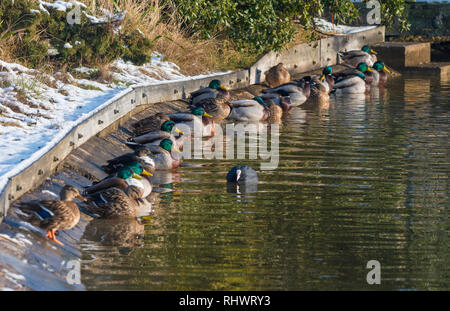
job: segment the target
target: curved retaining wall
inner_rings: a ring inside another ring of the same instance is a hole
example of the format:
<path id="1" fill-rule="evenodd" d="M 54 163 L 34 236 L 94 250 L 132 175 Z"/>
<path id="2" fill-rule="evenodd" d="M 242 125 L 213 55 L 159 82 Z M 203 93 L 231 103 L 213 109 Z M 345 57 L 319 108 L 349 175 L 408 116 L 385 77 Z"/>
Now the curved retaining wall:
<path id="1" fill-rule="evenodd" d="M 191 92 L 209 84 L 210 80 L 216 78 L 221 80 L 224 85 L 231 89 L 243 88 L 249 85 L 263 82 L 265 78 L 264 72 L 279 62 L 283 62 L 289 71 L 294 74 L 315 70 L 328 65 L 335 65 L 337 61 L 337 51 L 358 49 L 367 44 L 374 44 L 384 41 L 385 27 L 381 26 L 373 29 L 353 34 L 329 37 L 309 43 L 298 44 L 288 50 L 279 53 L 270 52 L 259 59 L 254 65 L 247 69 L 235 72 L 215 75 L 204 78 L 170 81 L 149 85 L 137 85 L 127 89 L 112 99 L 109 103 L 73 128 L 52 148 L 38 159 L 14 176 L 9 178 L 5 186 L 0 191 L 0 222 L 2 221 L 12 203 L 27 192 L 37 187 L 47 178 L 57 171 L 61 162 L 74 150 L 93 137 L 119 121 L 128 118 L 138 106 L 181 99 L 186 99 Z"/>

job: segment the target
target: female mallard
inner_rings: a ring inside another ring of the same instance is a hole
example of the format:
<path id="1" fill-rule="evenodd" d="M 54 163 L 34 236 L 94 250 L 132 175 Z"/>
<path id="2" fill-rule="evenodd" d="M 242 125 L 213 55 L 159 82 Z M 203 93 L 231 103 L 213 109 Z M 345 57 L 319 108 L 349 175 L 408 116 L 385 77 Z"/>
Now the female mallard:
<path id="1" fill-rule="evenodd" d="M 76 187 L 69 185 L 65 185 L 60 192 L 60 200 L 47 200 L 23 202 L 19 203 L 18 207 L 23 210 L 33 212 L 35 216 L 32 220 L 32 223 L 47 231 L 46 237 L 58 244 L 64 247 L 63 243 L 56 239 L 55 232 L 59 230 L 68 230 L 74 227 L 78 224 L 80 217 L 80 213 L 78 207 L 72 200 L 76 198 L 85 201 L 87 200 L 83 197 L 82 197 Z"/>
<path id="2" fill-rule="evenodd" d="M 151 153 L 149 149 L 144 146 L 139 146 L 134 152 L 125 154 L 117 157 L 113 159 L 107 160 L 108 164 L 103 166 L 102 167 L 107 174 L 115 174 L 122 167 L 126 166 L 135 162 L 139 162 L 143 167 L 147 171 L 151 173 L 155 172 L 155 162 L 151 157 Z"/>
<path id="3" fill-rule="evenodd" d="M 154 145 L 150 145 L 149 148 L 154 155 L 154 159 L 156 168 L 156 170 L 171 170 L 176 168 L 180 166 L 182 161 L 182 157 L 172 152 L 174 151 L 179 153 L 180 151 L 173 143 L 170 139 L 163 139 L 158 146 Z"/>
<path id="4" fill-rule="evenodd" d="M 150 145 L 158 145 L 164 139 L 170 139 L 178 148 L 182 148 L 183 143 L 185 138 L 183 135 L 184 133 L 175 127 L 175 122 L 170 120 L 164 122 L 161 126 L 159 130 L 148 132 L 142 135 L 128 139 L 128 141 L 132 143 L 136 143 L 147 146 Z M 176 138 L 172 133 L 173 130 L 181 135 Z"/>
<path id="5" fill-rule="evenodd" d="M 290 76 L 289 72 L 284 68 L 284 64 L 283 63 L 279 63 L 279 64 L 271 68 L 267 71 L 265 73 L 265 79 L 269 86 L 272 88 L 285 84 L 289 82 L 291 77 Z"/>
<path id="6" fill-rule="evenodd" d="M 199 136 L 210 136 L 211 134 L 210 119 L 212 116 L 206 112 L 203 107 L 193 107 L 191 112 L 182 112 L 171 114 L 169 114 L 170 119 L 175 122 L 177 127 L 182 129 L 186 131 L 186 130 L 190 129 L 190 136 L 194 136 L 194 131 L 199 131 L 197 132 L 202 134 Z"/>
<path id="7" fill-rule="evenodd" d="M 387 81 L 387 73 L 391 73 L 390 72 L 386 67 L 384 63 L 380 61 L 376 61 L 372 67 L 374 69 L 374 73 L 373 74 L 374 80 L 373 85 L 377 85 L 380 86 L 384 85 Z"/>
<path id="8" fill-rule="evenodd" d="M 260 97 L 256 96 L 252 99 L 243 99 L 229 102 L 232 109 L 230 115 L 228 119 L 240 122 L 251 122 L 268 121 L 272 123 L 279 123 L 277 122 L 281 117 L 283 112 L 281 107 L 276 104 L 272 99 L 266 99 L 267 103 Z"/>
<path id="9" fill-rule="evenodd" d="M 310 95 L 310 84 L 308 79 L 303 78 L 303 79 L 283 84 L 277 87 L 266 89 L 262 91 L 263 95 L 262 96 L 263 98 L 268 97 L 264 94 L 272 94 L 276 93 L 282 96 L 288 96 L 290 100 L 290 106 L 293 107 L 298 106 L 302 104 L 307 100 Z"/>
<path id="10" fill-rule="evenodd" d="M 162 113 L 156 113 L 156 114 L 138 121 L 132 125 L 134 129 L 133 131 L 137 136 L 142 135 L 148 132 L 159 130 L 164 122 L 169 121 L 170 119 L 166 114 Z"/>
<path id="11" fill-rule="evenodd" d="M 376 52 L 373 50 L 367 45 L 366 45 L 361 48 L 361 50 L 354 50 L 346 52 L 339 52 L 338 54 L 344 63 L 346 63 L 353 66 L 357 66 L 359 63 L 364 62 L 370 66 L 371 66 L 377 61 Z"/>
<path id="12" fill-rule="evenodd" d="M 140 204 L 142 195 L 141 194 L 142 190 L 136 186 L 130 186 L 125 189 L 116 188 L 116 187 L 105 189 L 88 196 L 89 205 L 88 210 L 90 212 L 99 215 L 100 218 L 126 218 L 137 217 L 139 211 L 141 207 Z"/>
<path id="13" fill-rule="evenodd" d="M 334 79 L 332 75 L 332 67 L 328 66 L 323 69 L 322 75 L 315 75 L 311 76 L 311 83 L 310 81 L 311 86 L 310 95 L 305 105 L 308 106 L 312 104 L 314 107 L 317 103 L 321 104 L 325 104 L 329 102 L 329 96 L 334 86 Z"/>
<path id="14" fill-rule="evenodd" d="M 230 100 L 230 92 L 224 87 L 223 86 L 219 80 L 212 80 L 209 85 L 208 87 L 202 88 L 198 90 L 191 93 L 191 103 L 192 105 L 196 105 L 200 102 L 206 99 L 213 98 L 222 98 L 226 100 Z"/>
<path id="15" fill-rule="evenodd" d="M 105 189 L 114 187 L 122 189 L 125 189 L 131 185 L 139 187 L 142 191 L 142 198 L 147 197 L 152 191 L 152 187 L 151 181 L 146 177 L 154 175 L 144 170 L 139 162 L 134 162 L 127 166 L 122 167 L 115 176 L 109 176 L 105 178 L 99 182 L 92 185 L 84 189 L 84 194 L 92 194 L 101 191 Z"/>
<path id="16" fill-rule="evenodd" d="M 368 85 L 365 80 L 366 78 L 364 74 L 358 71 L 357 73 L 341 77 L 342 78 L 338 79 L 334 87 L 336 94 L 364 94 L 366 91 Z"/>

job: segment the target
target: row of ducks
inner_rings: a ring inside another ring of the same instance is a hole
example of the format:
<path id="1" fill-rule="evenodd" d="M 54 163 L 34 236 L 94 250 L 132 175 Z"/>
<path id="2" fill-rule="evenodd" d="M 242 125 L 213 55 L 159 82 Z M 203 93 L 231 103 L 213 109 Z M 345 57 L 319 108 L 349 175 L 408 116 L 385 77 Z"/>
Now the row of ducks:
<path id="1" fill-rule="evenodd" d="M 182 159 L 179 153 L 186 139 L 190 137 L 194 130 L 201 130 L 201 136 L 214 136 L 216 124 L 226 120 L 241 122 L 260 122 L 279 123 L 284 112 L 288 111 L 293 107 L 309 104 L 313 105 L 328 100 L 331 93 L 366 93 L 371 87 L 386 84 L 388 70 L 383 63 L 377 60 L 372 50 L 366 46 L 361 50 L 340 53 L 340 57 L 346 62 L 347 70 L 334 74 L 331 67 L 325 67 L 320 75 L 307 76 L 297 80 L 286 82 L 283 66 L 278 65 L 266 73 L 266 78 L 273 87 L 263 90 L 261 95 L 248 99 L 231 100 L 231 93 L 217 80 L 212 80 L 208 86 L 191 93 L 190 102 L 190 111 L 170 114 L 158 113 L 133 124 L 134 136 L 124 143 L 134 151 L 109 160 L 103 167 L 108 176 L 80 192 L 75 186 L 67 185 L 60 190 L 60 200 L 47 200 L 23 202 L 17 205 L 21 210 L 30 213 L 30 221 L 47 231 L 46 237 L 58 244 L 63 245 L 56 237 L 56 231 L 72 229 L 80 220 L 80 212 L 73 200 L 77 199 L 83 201 L 83 210 L 94 217 L 109 218 L 136 217 L 146 197 L 152 192 L 153 188 L 150 177 L 157 170 L 173 170 L 180 166 Z M 256 173 L 247 167 L 240 167 L 231 169 L 227 177 L 228 182 L 239 182 L 252 179 Z"/>

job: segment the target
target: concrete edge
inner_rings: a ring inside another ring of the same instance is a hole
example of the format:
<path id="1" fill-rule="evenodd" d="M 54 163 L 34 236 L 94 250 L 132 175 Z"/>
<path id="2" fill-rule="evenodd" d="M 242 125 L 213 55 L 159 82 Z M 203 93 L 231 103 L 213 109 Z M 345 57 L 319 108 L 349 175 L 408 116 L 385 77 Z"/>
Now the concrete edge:
<path id="1" fill-rule="evenodd" d="M 251 68 L 229 73 L 222 73 L 195 79 L 168 81 L 152 85 L 138 85 L 120 94 L 120 97 L 97 111 L 85 120 L 72 128 L 54 147 L 13 177 L 10 177 L 0 193 L 0 223 L 6 215 L 11 204 L 27 192 L 37 187 L 47 178 L 58 171 L 60 165 L 69 153 L 122 118 L 129 116 L 132 111 L 142 105 L 153 104 L 161 102 L 183 99 L 187 99 L 189 93 L 203 86 L 207 86 L 211 79 L 219 78 L 225 86 L 231 89 L 243 88 L 249 85 L 263 82 L 265 78 L 264 72 L 280 62 L 284 63 L 289 71 L 294 74 L 315 70 L 328 65 L 335 65 L 337 61 L 337 51 L 358 49 L 367 44 L 373 44 L 384 41 L 385 27 L 380 26 L 373 29 L 352 34 L 331 37 L 308 43 L 298 44 L 288 50 L 279 53 L 270 52 L 263 56 Z"/>

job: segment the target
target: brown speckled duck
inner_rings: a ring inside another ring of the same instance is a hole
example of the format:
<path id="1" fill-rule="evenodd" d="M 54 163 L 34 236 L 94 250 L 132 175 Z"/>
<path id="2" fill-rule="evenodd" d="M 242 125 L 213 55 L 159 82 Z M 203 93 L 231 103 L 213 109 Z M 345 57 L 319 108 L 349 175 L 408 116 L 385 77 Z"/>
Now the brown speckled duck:
<path id="1" fill-rule="evenodd" d="M 132 131 L 137 135 L 141 135 L 145 134 L 149 132 L 160 130 L 161 126 L 163 125 L 163 123 L 170 120 L 169 116 L 163 113 L 156 113 L 156 114 L 149 117 L 136 122 L 133 125 L 134 130 Z"/>
<path id="2" fill-rule="evenodd" d="M 276 87 L 283 84 L 290 82 L 291 77 L 290 76 L 289 72 L 285 68 L 283 63 L 279 63 L 279 64 L 271 68 L 267 71 L 265 73 L 265 79 L 268 85 L 272 88 Z"/>
<path id="3" fill-rule="evenodd" d="M 118 188 L 109 188 L 88 196 L 89 204 L 88 210 L 92 213 L 99 215 L 100 218 L 127 218 L 136 217 L 140 209 L 141 193 L 141 188 L 134 186 L 128 186 L 125 190 Z"/>
<path id="4" fill-rule="evenodd" d="M 195 106 L 196 105 L 202 101 L 206 99 L 213 98 L 222 98 L 226 100 L 230 100 L 230 92 L 223 86 L 219 80 L 212 80 L 209 84 L 209 86 L 200 89 L 191 93 L 191 104 Z"/>
<path id="5" fill-rule="evenodd" d="M 85 201 L 87 200 L 81 196 L 77 188 L 71 185 L 65 185 L 60 192 L 60 200 L 50 199 L 52 200 L 43 200 L 39 201 L 37 200 L 19 203 L 18 208 L 26 212 L 27 211 L 34 213 L 32 223 L 47 231 L 46 237 L 58 244 L 64 247 L 64 244 L 58 240 L 56 238 L 55 232 L 59 230 L 70 230 L 78 224 L 80 217 L 80 213 L 78 207 L 72 200 L 76 198 Z"/>
<path id="6" fill-rule="evenodd" d="M 215 134 L 215 122 L 220 123 L 226 118 L 230 115 L 231 109 L 227 98 L 215 98 L 208 98 L 201 101 L 192 106 L 198 107 L 202 107 L 207 114 L 211 115 L 211 121 L 212 131 L 211 135 L 214 136 Z"/>

